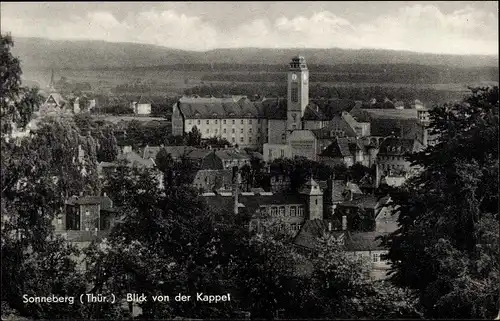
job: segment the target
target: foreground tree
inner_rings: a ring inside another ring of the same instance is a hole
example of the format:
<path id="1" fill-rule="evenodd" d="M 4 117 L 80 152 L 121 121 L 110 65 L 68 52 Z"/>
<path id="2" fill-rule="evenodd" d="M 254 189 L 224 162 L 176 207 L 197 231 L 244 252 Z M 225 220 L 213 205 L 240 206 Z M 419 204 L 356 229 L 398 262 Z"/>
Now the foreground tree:
<path id="1" fill-rule="evenodd" d="M 472 89 L 472 95 L 461 104 L 439 107 L 431 112 L 431 128 L 439 136 L 439 144 L 411 157 L 413 163 L 422 167 L 423 171 L 416 177 L 409 180 L 405 186 L 392 195 L 394 200 L 400 206 L 399 229 L 385 240 L 390 247 L 389 257 L 393 265 L 392 279 L 396 284 L 417 289 L 427 317 L 466 318 L 492 318 L 498 313 L 500 274 L 499 232 L 498 217 L 498 87 Z"/>

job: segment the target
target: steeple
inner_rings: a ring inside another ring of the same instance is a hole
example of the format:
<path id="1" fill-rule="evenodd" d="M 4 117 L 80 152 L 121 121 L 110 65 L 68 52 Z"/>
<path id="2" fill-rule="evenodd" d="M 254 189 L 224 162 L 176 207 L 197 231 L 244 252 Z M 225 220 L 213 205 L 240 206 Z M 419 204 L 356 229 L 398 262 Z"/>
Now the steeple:
<path id="1" fill-rule="evenodd" d="M 54 75 L 54 71 L 52 68 L 51 73 L 51 77 L 50 82 L 48 87 L 49 87 L 50 92 L 55 92 L 55 82 Z"/>
<path id="2" fill-rule="evenodd" d="M 309 86 L 308 82 L 309 78 L 309 73 L 305 58 L 301 56 L 295 56 L 289 64 L 288 79 L 287 108 L 287 130 L 302 129 L 302 117 L 304 116 L 305 110 L 309 102 Z"/>

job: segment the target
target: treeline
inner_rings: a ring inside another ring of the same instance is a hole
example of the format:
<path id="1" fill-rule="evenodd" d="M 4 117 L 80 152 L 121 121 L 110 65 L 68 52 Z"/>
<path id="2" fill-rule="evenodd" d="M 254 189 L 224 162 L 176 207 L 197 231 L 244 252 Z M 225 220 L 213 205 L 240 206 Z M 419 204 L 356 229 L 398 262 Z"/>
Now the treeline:
<path id="1" fill-rule="evenodd" d="M 459 92 L 446 91 L 431 89 L 424 89 L 405 87 L 387 87 L 377 86 L 367 87 L 335 86 L 328 86 L 316 83 L 309 86 L 309 96 L 311 99 L 332 98 L 337 98 L 368 101 L 373 98 L 382 101 L 386 98 L 407 101 L 412 101 L 418 99 L 427 104 L 433 104 L 462 99 L 463 94 Z M 287 93 L 286 82 L 276 84 L 262 83 L 240 84 L 236 83 L 232 84 L 215 84 L 198 86 L 186 89 L 184 93 L 187 95 L 209 96 L 220 97 L 224 95 L 246 95 L 250 97 L 257 95 L 268 97 L 286 97 Z"/>
<path id="2" fill-rule="evenodd" d="M 455 68 L 442 65 L 397 64 L 338 64 L 334 65 L 316 64 L 308 64 L 308 68 L 311 73 L 359 74 L 396 74 L 401 76 L 406 75 L 411 79 L 419 79 L 422 77 L 428 77 L 439 83 L 441 78 L 452 80 L 451 82 L 461 81 L 463 78 L 467 81 L 479 77 L 485 78 L 482 80 L 498 81 L 499 77 L 499 71 L 498 67 Z M 242 64 L 220 63 L 214 63 L 212 64 L 180 64 L 153 66 L 126 68 L 128 70 L 141 71 L 153 70 L 160 71 L 192 71 L 214 73 L 239 72 L 256 73 L 254 72 L 271 73 L 283 73 L 287 72 L 289 67 L 287 63 L 279 64 Z M 116 68 L 117 71 L 125 68 Z M 115 70 L 115 68 L 107 68 L 111 70 Z"/>
<path id="3" fill-rule="evenodd" d="M 363 83 L 389 83 L 412 84 L 430 84 L 471 82 L 488 81 L 498 81 L 498 69 L 491 68 L 486 70 L 444 69 L 431 69 L 423 67 L 420 69 L 396 70 L 375 70 L 371 72 L 367 71 L 353 69 L 344 71 L 320 72 L 310 71 L 310 82 L 340 82 Z M 205 81 L 247 82 L 286 82 L 287 76 L 285 71 L 281 72 L 249 72 L 245 73 L 227 72 L 216 72 L 204 75 L 200 80 Z"/>
<path id="4" fill-rule="evenodd" d="M 134 113 L 131 103 L 140 99 L 140 95 L 126 94 L 119 95 L 112 96 L 102 95 L 96 97 L 97 103 L 98 101 L 97 107 L 92 110 L 92 113 L 108 114 L 115 115 L 128 115 Z M 151 116 L 158 117 L 169 117 L 172 112 L 172 106 L 176 103 L 179 98 L 178 96 L 164 96 L 144 95 L 144 98 L 151 102 Z"/>

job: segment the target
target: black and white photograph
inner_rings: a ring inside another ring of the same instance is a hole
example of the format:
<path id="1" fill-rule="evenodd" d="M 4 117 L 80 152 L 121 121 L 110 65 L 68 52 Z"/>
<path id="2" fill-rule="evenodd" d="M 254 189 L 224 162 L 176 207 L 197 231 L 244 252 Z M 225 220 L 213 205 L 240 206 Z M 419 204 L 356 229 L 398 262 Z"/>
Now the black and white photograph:
<path id="1" fill-rule="evenodd" d="M 62 320 L 240 320 L 473 319 L 500 320 L 499 119 L 499 5 L 497 1 L 390 1 L 64 2 L 0 2 L 1 221 L 1 321 Z"/>

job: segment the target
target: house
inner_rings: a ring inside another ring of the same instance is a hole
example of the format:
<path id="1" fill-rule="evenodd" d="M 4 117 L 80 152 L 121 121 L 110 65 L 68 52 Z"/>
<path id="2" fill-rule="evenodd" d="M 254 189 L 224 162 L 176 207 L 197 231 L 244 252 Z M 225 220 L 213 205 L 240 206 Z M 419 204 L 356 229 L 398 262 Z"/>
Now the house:
<path id="1" fill-rule="evenodd" d="M 192 186 L 199 190 L 200 194 L 209 192 L 213 192 L 220 189 L 227 191 L 231 191 L 233 188 L 233 174 L 232 170 L 228 169 L 201 169 L 196 172 L 192 184 Z"/>
<path id="2" fill-rule="evenodd" d="M 303 227 L 295 237 L 293 242 L 299 249 L 308 253 L 316 251 L 320 245 L 318 241 L 322 238 L 332 238 L 341 248 L 352 256 L 362 259 L 370 266 L 370 275 L 373 280 L 381 280 L 387 278 L 387 273 L 390 268 L 390 263 L 383 258 L 388 252 L 387 248 L 383 246 L 380 238 L 388 234 L 375 231 L 363 232 L 353 232 L 348 230 L 345 223 L 339 224 L 339 220 L 311 220 L 304 223 Z"/>
<path id="3" fill-rule="evenodd" d="M 359 139 L 346 137 L 339 137 L 334 139 L 332 143 L 319 153 L 318 161 L 333 167 L 334 166 L 343 164 L 348 167 L 352 166 L 356 163 L 359 163 L 365 166 L 370 166 L 371 160 L 370 146 L 365 146 L 365 143 Z"/>
<path id="4" fill-rule="evenodd" d="M 409 173 L 411 169 L 411 163 L 406 159 L 409 154 L 415 153 L 423 149 L 423 146 L 419 143 L 417 139 L 387 138 L 382 141 L 377 156 L 377 162 L 385 175 L 391 175 L 391 173 Z"/>
<path id="5" fill-rule="evenodd" d="M 91 241 L 105 237 L 116 220 L 116 210 L 113 206 L 112 200 L 104 194 L 103 196 L 85 196 L 82 194 L 79 196 L 71 196 L 65 203 L 65 212 L 57 216 L 53 222 L 56 234 L 60 235 L 67 240 L 78 245 L 80 247 L 86 247 Z"/>
<path id="6" fill-rule="evenodd" d="M 146 116 L 151 114 L 151 105 L 152 105 L 151 101 L 147 98 L 141 95 L 137 101 L 132 101 L 131 106 L 134 112 L 134 114 L 142 116 Z"/>
<path id="7" fill-rule="evenodd" d="M 128 148 L 125 148 L 124 151 L 117 156 L 117 161 L 113 162 L 100 162 L 97 167 L 100 177 L 103 178 L 110 173 L 116 170 L 116 168 L 120 166 L 120 162 L 124 161 L 127 167 L 135 167 L 149 170 L 153 173 L 155 177 L 158 182 L 158 187 L 162 189 L 164 188 L 163 178 L 163 174 L 158 169 L 155 162 L 152 158 L 145 159 L 140 155 L 136 152 Z"/>

